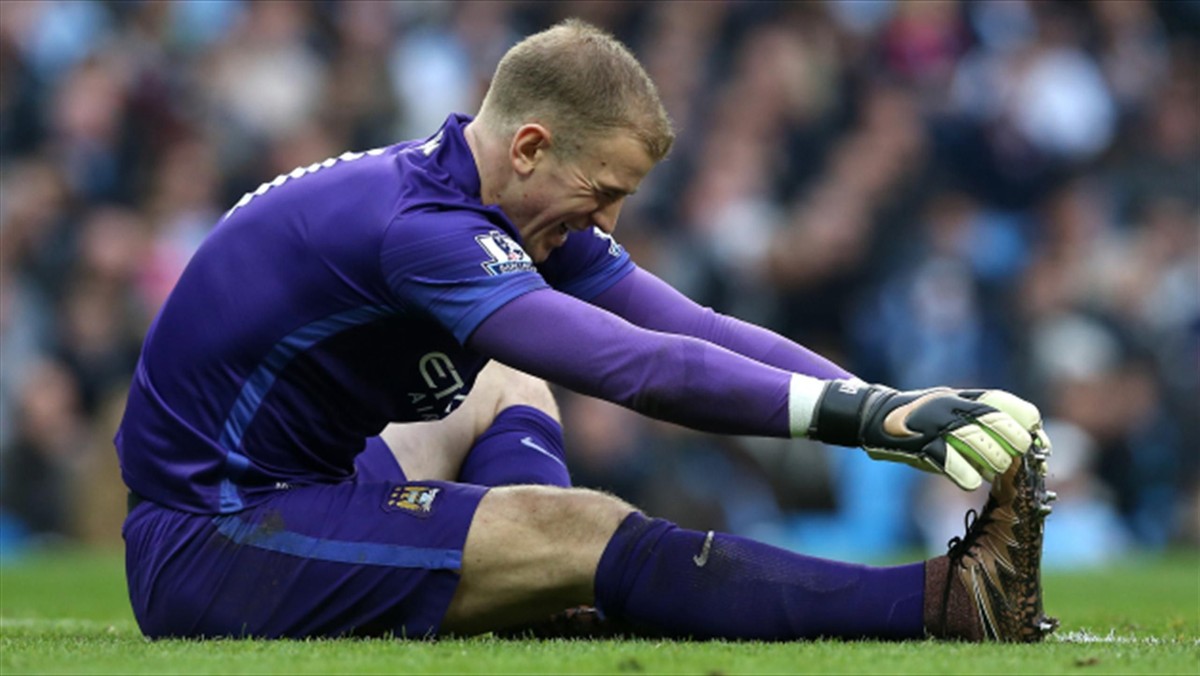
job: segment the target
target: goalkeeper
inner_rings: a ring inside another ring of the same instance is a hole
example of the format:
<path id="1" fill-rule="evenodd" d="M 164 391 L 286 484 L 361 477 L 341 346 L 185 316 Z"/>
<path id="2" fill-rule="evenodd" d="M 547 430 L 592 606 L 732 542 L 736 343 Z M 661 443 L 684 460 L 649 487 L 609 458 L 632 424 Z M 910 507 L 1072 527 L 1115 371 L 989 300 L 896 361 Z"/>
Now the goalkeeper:
<path id="1" fill-rule="evenodd" d="M 453 115 L 428 139 L 337 157 L 278 177 L 236 203 L 200 247 L 147 334 L 116 443 L 131 502 L 125 529 L 129 591 L 136 618 L 147 636 L 308 636 L 465 634 L 519 628 L 575 606 L 594 606 L 613 623 L 655 635 L 789 640 L 822 636 L 1032 641 L 1053 626 L 1043 615 L 1039 574 L 1045 495 L 1041 473 L 1047 448 L 1035 407 L 1001 391 L 899 391 L 865 383 L 809 351 L 770 332 L 703 309 L 633 263 L 612 237 L 623 202 L 669 149 L 674 136 L 653 84 L 623 45 L 586 23 L 569 21 L 520 42 L 503 57 L 478 116 Z M 967 490 L 992 481 L 988 503 L 947 555 L 903 567 L 875 568 L 810 558 L 733 536 L 683 530 L 606 494 L 570 487 L 556 412 L 544 384 L 527 373 L 653 416 L 713 433 L 815 438 L 940 473 Z"/>

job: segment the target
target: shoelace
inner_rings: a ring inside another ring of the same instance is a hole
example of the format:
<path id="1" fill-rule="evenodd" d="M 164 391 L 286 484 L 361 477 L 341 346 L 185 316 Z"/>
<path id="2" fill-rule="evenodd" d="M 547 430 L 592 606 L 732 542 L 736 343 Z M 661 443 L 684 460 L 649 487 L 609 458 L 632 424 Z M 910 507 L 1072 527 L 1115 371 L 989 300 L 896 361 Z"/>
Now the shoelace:
<path id="1" fill-rule="evenodd" d="M 992 520 L 992 513 L 993 501 L 990 497 L 981 514 L 974 509 L 969 509 L 964 516 L 964 536 L 953 536 L 947 543 L 948 555 L 952 562 L 962 565 L 962 559 L 969 555 L 976 542 L 986 531 L 988 526 Z"/>

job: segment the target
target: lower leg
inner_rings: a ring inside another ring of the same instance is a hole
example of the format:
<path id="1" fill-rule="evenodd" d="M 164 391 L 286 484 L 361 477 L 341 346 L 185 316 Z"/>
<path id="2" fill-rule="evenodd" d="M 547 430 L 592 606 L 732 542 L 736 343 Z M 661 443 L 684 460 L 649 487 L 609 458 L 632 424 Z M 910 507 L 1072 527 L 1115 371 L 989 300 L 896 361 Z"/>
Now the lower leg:
<path id="1" fill-rule="evenodd" d="M 882 569 L 803 556 L 740 537 L 681 529 L 667 522 L 635 513 L 625 519 L 615 533 L 599 563 L 595 583 L 596 603 L 605 614 L 655 633 L 682 637 L 775 640 L 824 637 L 904 639 L 924 637 L 923 609 L 924 563 Z"/>
<path id="2" fill-rule="evenodd" d="M 777 639 L 816 637 L 918 638 L 923 636 L 974 641 L 1036 642 L 1055 629 L 1058 621 L 1043 612 L 1040 569 L 1044 522 L 1054 495 L 1045 489 L 1045 462 L 1050 450 L 1035 447 L 993 483 L 982 512 L 968 512 L 965 536 L 952 540 L 949 553 L 922 563 L 892 568 L 870 568 L 805 557 L 740 538 L 687 531 L 635 512 L 625 519 L 612 538 L 598 566 L 595 587 L 598 607 L 611 615 L 672 636 Z"/>
<path id="3" fill-rule="evenodd" d="M 683 530 L 663 520 L 649 519 L 615 498 L 591 491 L 531 486 L 492 489 L 480 504 L 468 534 L 460 583 L 442 626 L 443 633 L 470 633 L 499 630 L 540 621 L 562 609 L 595 602 L 610 618 L 641 633 L 702 638 L 747 638 L 775 640 L 823 636 L 903 638 L 923 637 L 922 609 L 924 564 L 891 568 L 869 568 L 806 557 L 741 538 Z"/>
<path id="4" fill-rule="evenodd" d="M 477 425 L 481 430 L 462 463 L 457 480 L 462 482 L 488 486 L 531 484 L 570 487 L 571 483 L 565 460 L 563 435 L 557 402 L 545 381 L 493 361 L 484 369 L 467 403 L 476 410 Z"/>
<path id="5" fill-rule="evenodd" d="M 540 409 L 526 405 L 508 407 L 498 414 L 491 426 L 478 438 L 463 462 L 458 478 L 460 482 L 489 486 L 529 484 L 571 487 L 571 480 L 566 466 L 562 428 L 558 421 Z"/>

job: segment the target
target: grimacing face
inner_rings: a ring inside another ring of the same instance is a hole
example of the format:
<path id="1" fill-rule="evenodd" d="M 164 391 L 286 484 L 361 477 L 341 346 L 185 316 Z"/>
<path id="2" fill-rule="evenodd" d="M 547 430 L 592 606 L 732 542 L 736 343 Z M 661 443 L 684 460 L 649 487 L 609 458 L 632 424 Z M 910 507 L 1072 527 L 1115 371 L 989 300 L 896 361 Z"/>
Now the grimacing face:
<path id="1" fill-rule="evenodd" d="M 563 245 L 572 232 L 582 232 L 594 225 L 606 233 L 613 234 L 625 198 L 634 193 L 655 163 L 639 140 L 628 132 L 615 132 L 593 142 L 568 159 L 555 152 L 551 146 L 538 149 L 532 159 L 532 169 L 523 182 L 521 193 L 505 211 L 520 231 L 525 249 L 535 262 L 543 262 L 554 249 Z"/>

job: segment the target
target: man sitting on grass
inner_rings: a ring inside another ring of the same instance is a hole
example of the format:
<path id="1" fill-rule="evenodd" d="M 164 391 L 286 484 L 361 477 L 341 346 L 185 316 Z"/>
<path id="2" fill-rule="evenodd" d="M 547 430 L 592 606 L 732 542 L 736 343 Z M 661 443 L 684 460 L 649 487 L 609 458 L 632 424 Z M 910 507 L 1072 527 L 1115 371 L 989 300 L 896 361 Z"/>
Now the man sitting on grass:
<path id="1" fill-rule="evenodd" d="M 588 605 L 635 634 L 785 640 L 824 636 L 1034 641 L 1053 626 L 1043 615 L 1039 577 L 1047 445 L 1035 407 L 1005 392 L 940 389 L 905 393 L 865 382 L 779 335 L 703 309 L 636 265 L 612 237 L 624 201 L 671 148 L 673 133 L 652 82 L 631 54 L 612 37 L 582 22 L 568 21 L 518 43 L 501 61 L 478 116 L 453 115 L 429 138 L 341 156 L 278 177 L 236 203 L 200 247 L 148 333 L 116 441 L 132 505 L 125 527 L 129 590 L 136 618 L 145 635 L 278 637 L 467 634 L 523 627 L 567 608 Z M 714 433 L 814 438 L 943 474 L 966 490 L 992 481 L 989 502 L 946 556 L 906 566 L 875 568 L 810 558 L 733 536 L 684 530 L 604 493 L 570 487 L 556 407 L 542 378 L 667 421 Z"/>

